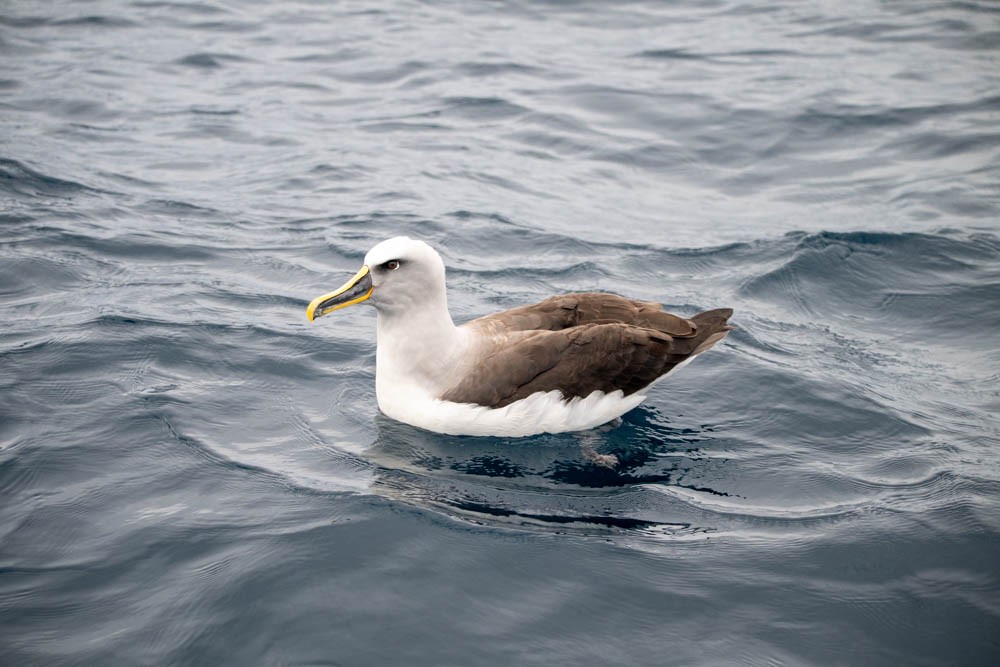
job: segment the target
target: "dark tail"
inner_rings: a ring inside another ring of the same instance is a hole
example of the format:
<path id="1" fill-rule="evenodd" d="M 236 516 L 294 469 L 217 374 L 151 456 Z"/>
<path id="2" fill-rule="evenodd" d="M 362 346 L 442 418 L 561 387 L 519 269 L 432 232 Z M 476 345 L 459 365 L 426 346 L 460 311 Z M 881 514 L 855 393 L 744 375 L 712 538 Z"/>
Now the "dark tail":
<path id="1" fill-rule="evenodd" d="M 733 314 L 733 310 L 729 308 L 722 308 L 703 312 L 694 316 L 690 319 L 696 323 L 699 342 L 691 354 L 699 354 L 709 349 L 727 336 L 729 332 L 735 328 L 728 324 L 728 320 Z"/>

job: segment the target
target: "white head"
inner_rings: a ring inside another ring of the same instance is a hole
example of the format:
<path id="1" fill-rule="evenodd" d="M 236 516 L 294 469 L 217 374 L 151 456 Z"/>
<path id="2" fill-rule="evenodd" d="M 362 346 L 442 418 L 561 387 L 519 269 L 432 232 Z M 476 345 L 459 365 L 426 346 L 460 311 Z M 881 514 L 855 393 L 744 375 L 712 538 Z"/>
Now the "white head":
<path id="1" fill-rule="evenodd" d="M 389 316 L 434 308 L 447 307 L 445 285 L 445 267 L 440 255 L 426 243 L 403 236 L 388 239 L 374 246 L 365 256 L 364 265 L 350 280 L 337 290 L 314 299 L 306 312 L 310 320 L 341 308 L 358 303 L 366 302 L 376 307 L 380 313 Z"/>
<path id="2" fill-rule="evenodd" d="M 381 312 L 387 313 L 400 312 L 413 307 L 425 307 L 428 303 L 445 297 L 445 265 L 439 254 L 425 242 L 402 236 L 386 240 L 373 247 L 365 256 L 365 264 L 370 268 L 374 290 L 370 302 Z"/>

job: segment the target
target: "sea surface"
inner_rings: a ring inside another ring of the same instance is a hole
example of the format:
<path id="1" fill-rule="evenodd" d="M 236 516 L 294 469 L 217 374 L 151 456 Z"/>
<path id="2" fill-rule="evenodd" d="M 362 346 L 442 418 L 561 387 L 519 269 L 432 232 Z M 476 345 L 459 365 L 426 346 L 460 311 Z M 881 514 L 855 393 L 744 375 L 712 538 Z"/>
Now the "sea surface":
<path id="1" fill-rule="evenodd" d="M 0 665 L 998 665 L 1000 656 L 1000 4 L 991 1 L 413 2 L 1 1 L 0 15 Z M 562 292 L 603 290 L 661 303 L 681 314 L 732 306 L 737 330 L 722 344 L 656 388 L 617 428 L 518 439 L 445 437 L 380 416 L 374 392 L 375 311 L 361 305 L 309 323 L 304 306 L 353 274 L 371 245 L 401 233 L 426 240 L 446 258 L 452 313 L 460 321 Z M 595 464 L 584 448 L 619 458 L 612 469 Z"/>

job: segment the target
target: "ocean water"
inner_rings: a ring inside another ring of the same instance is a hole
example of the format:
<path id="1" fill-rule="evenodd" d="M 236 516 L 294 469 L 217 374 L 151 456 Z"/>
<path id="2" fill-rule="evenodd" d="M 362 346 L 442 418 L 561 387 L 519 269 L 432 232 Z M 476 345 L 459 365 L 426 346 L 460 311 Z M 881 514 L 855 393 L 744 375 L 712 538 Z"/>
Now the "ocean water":
<path id="1" fill-rule="evenodd" d="M 0 15 L 0 664 L 13 665 L 997 665 L 1000 656 L 1000 5 L 985 1 L 549 2 L 36 2 L 5 0 Z M 374 312 L 358 306 L 309 324 L 304 306 L 354 273 L 369 246 L 398 233 L 426 239 L 446 258 L 453 315 L 462 320 L 566 291 L 603 290 L 661 303 L 682 315 L 729 305 L 738 329 L 721 345 L 655 389 L 617 428 L 519 439 L 444 437 L 381 417 L 374 394 Z M 596 466 L 581 454 L 581 444 L 620 459 L 613 469 Z"/>

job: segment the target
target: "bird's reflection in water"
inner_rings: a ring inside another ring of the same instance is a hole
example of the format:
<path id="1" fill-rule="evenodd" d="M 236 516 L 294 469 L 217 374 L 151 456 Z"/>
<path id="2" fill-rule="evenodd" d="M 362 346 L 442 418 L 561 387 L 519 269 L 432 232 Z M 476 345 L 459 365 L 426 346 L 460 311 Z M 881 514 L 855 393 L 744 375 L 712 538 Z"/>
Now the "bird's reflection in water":
<path id="1" fill-rule="evenodd" d="M 480 523 L 491 522 L 564 530 L 598 531 L 640 529 L 672 532 L 693 530 L 690 521 L 676 521 L 668 516 L 671 502 L 647 488 L 651 485 L 672 485 L 725 496 L 704 484 L 705 473 L 721 461 L 701 455 L 699 444 L 711 437 L 710 429 L 676 429 L 652 407 L 642 407 L 627 414 L 619 425 L 586 432 L 515 438 L 449 436 L 421 430 L 379 415 L 375 418 L 379 437 L 363 455 L 377 468 L 376 493 Z"/>

